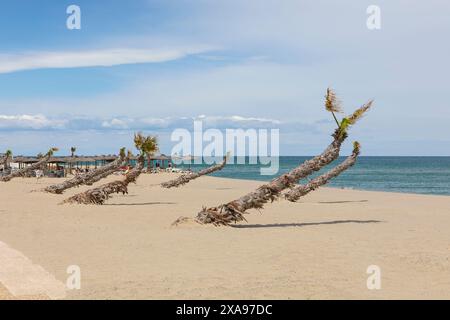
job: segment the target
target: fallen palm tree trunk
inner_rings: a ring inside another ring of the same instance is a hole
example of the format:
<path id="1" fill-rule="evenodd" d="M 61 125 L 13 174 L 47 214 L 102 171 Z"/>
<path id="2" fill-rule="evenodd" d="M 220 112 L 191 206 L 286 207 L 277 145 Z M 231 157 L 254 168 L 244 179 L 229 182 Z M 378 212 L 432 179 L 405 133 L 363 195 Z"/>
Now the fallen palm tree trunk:
<path id="1" fill-rule="evenodd" d="M 113 193 L 117 193 L 128 194 L 128 185 L 133 182 L 134 183 L 143 171 L 145 159 L 145 154 L 152 153 L 158 149 L 156 137 L 149 136 L 145 138 L 140 132 L 134 135 L 134 141 L 137 149 L 141 151 L 136 166 L 126 174 L 124 179 L 120 181 L 114 181 L 78 194 L 66 199 L 63 203 L 95 204 L 101 205 L 110 198 Z"/>
<path id="2" fill-rule="evenodd" d="M 141 158 L 136 165 L 125 177 L 122 181 L 114 181 L 103 185 L 96 188 L 92 189 L 86 191 L 75 195 L 65 200 L 63 203 L 93 204 L 102 205 L 110 198 L 112 194 L 117 193 L 128 194 L 128 185 L 133 182 L 135 182 L 141 173 L 144 167 L 144 162 Z"/>
<path id="3" fill-rule="evenodd" d="M 161 187 L 167 188 L 178 187 L 188 183 L 192 180 L 196 179 L 204 175 L 210 174 L 219 170 L 223 169 L 227 162 L 227 157 L 229 156 L 225 156 L 220 164 L 217 164 L 191 174 L 184 174 L 177 178 L 173 180 L 167 182 L 161 183 Z"/>
<path id="4" fill-rule="evenodd" d="M 370 107 L 373 101 L 370 101 L 358 109 L 351 115 L 341 121 L 338 129 L 336 129 L 333 135 L 334 140 L 322 154 L 310 160 L 306 161 L 298 167 L 266 184 L 261 186 L 256 190 L 238 199 L 222 205 L 215 207 L 208 208 L 204 207 L 198 214 L 194 221 L 202 224 L 227 225 L 245 220 L 244 215 L 248 209 L 261 209 L 268 201 L 273 201 L 278 198 L 283 190 L 293 187 L 295 183 L 332 162 L 338 157 L 342 142 L 346 139 L 348 126 L 353 125 Z M 188 218 L 182 217 L 174 222 L 175 225 L 186 220 Z"/>
<path id="5" fill-rule="evenodd" d="M 297 201 L 300 197 L 304 196 L 310 192 L 315 190 L 319 187 L 326 184 L 332 179 L 336 177 L 349 168 L 353 166 L 356 162 L 357 158 L 360 153 L 360 145 L 358 142 L 354 142 L 354 146 L 352 154 L 343 161 L 343 162 L 327 172 L 315 178 L 306 184 L 297 186 L 291 190 L 287 192 L 284 196 L 289 201 L 293 202 Z"/>
<path id="6" fill-rule="evenodd" d="M 31 165 L 17 171 L 15 171 L 11 173 L 10 174 L 0 178 L 0 181 L 7 182 L 13 179 L 14 178 L 20 177 L 24 177 L 28 175 L 35 170 L 37 170 L 43 168 L 47 163 L 52 156 L 54 152 L 58 150 L 57 148 L 51 148 L 42 159 L 35 163 Z"/>
<path id="7" fill-rule="evenodd" d="M 103 178 L 119 170 L 121 166 L 125 165 L 128 161 L 125 155 L 125 148 L 121 148 L 118 158 L 109 164 L 87 173 L 76 176 L 59 184 L 52 185 L 44 189 L 44 191 L 57 194 L 62 194 L 65 190 L 85 184 L 87 184 L 91 181 L 97 177 Z M 105 176 L 105 172 L 109 172 L 109 174 Z M 99 179 L 95 181 L 99 181 Z"/>
<path id="8" fill-rule="evenodd" d="M 125 166 L 126 165 L 128 161 L 124 160 L 118 167 L 96 175 L 90 179 L 85 182 L 84 184 L 90 186 L 99 181 L 119 171 L 121 167 Z"/>

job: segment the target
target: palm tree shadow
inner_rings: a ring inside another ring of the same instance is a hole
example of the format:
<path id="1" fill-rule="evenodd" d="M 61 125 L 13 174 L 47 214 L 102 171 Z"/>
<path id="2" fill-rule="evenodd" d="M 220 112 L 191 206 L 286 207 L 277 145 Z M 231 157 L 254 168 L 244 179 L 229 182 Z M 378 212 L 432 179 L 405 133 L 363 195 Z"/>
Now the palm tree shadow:
<path id="1" fill-rule="evenodd" d="M 304 223 L 290 223 L 268 224 L 259 224 L 237 225 L 231 225 L 231 227 L 236 228 L 243 228 L 241 229 L 250 228 L 271 228 L 294 227 L 304 227 L 308 226 L 327 225 L 341 224 L 352 223 L 360 224 L 377 223 L 384 222 L 377 220 L 337 220 L 333 221 L 318 222 Z"/>
<path id="2" fill-rule="evenodd" d="M 140 206 L 153 205 L 166 204 L 171 205 L 178 204 L 175 202 L 147 202 L 143 203 L 116 203 L 104 204 L 104 206 Z"/>
<path id="3" fill-rule="evenodd" d="M 320 201 L 317 203 L 324 204 L 334 204 L 351 203 L 359 203 L 368 202 L 368 200 L 356 200 L 352 201 L 350 200 L 348 201 Z"/>

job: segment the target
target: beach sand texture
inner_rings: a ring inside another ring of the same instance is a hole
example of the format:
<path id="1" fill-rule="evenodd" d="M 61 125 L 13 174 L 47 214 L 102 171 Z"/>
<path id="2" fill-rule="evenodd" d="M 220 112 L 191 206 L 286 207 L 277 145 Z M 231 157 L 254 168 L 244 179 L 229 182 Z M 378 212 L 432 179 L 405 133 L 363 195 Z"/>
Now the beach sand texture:
<path id="1" fill-rule="evenodd" d="M 104 206 L 72 205 L 57 205 L 60 201 L 88 187 L 71 189 L 62 196 L 31 191 L 61 180 L 49 179 L 15 179 L 8 183 L 0 183 L 0 242 L 17 251 L 62 283 L 66 283 L 68 265 L 78 265 L 81 269 L 81 289 L 66 291 L 66 299 L 378 299 L 450 299 L 450 197 L 376 192 L 322 188 L 301 199 L 299 203 L 280 201 L 267 205 L 261 212 L 252 209 L 246 217 L 249 222 L 230 227 L 201 226 L 192 222 L 172 228 L 171 223 L 180 216 L 195 216 L 202 206 L 214 206 L 234 199 L 256 188 L 262 182 L 202 177 L 181 188 L 163 189 L 157 184 L 172 179 L 175 174 L 142 174 L 136 185 L 130 185 L 128 196 L 116 195 Z M 368 290 L 366 283 L 369 275 L 365 272 L 371 264 L 381 268 L 381 290 Z M 25 289 L 21 297 L 14 297 L 5 284 L 0 284 L 0 299 L 28 298 L 35 299 L 48 298 L 45 291 L 27 296 Z M 3 269 L 2 279 L 20 276 L 21 270 L 7 272 Z M 2 253 L 0 249 L 0 274 L 2 270 Z M 101 183 L 118 178 L 110 177 Z"/>

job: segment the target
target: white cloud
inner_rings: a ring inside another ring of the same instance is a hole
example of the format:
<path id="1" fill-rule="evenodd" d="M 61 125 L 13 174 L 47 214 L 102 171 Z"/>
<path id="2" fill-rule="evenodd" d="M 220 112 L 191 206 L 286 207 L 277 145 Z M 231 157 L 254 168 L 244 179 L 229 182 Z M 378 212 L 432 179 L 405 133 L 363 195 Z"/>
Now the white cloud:
<path id="1" fill-rule="evenodd" d="M 187 56 L 207 52 L 213 50 L 213 47 L 203 46 L 182 48 L 170 49 L 139 49 L 119 48 L 69 52 L 65 51 L 57 52 L 45 52 L 6 54 L 0 55 L 0 73 L 8 73 L 26 70 L 53 68 L 101 67 L 104 67 L 127 64 L 148 63 L 159 63 L 183 58 Z"/>
<path id="2" fill-rule="evenodd" d="M 289 131 L 295 128 L 296 131 L 303 129 L 313 131 L 327 124 L 317 122 L 313 123 L 308 123 L 296 121 L 282 121 L 275 119 L 245 117 L 237 115 L 229 116 L 215 116 L 201 115 L 194 117 L 179 117 L 151 118 L 127 117 L 99 118 L 83 116 L 83 117 L 66 116 L 58 118 L 49 118 L 43 115 L 0 115 L 0 130 L 7 131 L 36 130 L 82 131 L 87 130 L 108 131 L 127 130 L 131 131 L 136 130 L 150 130 L 158 132 L 166 132 L 179 128 L 184 128 L 190 130 L 193 128 L 194 121 L 202 121 L 204 129 L 212 128 L 221 129 L 279 128 L 283 127 L 284 130 Z"/>
<path id="3" fill-rule="evenodd" d="M 23 115 L 0 115 L 0 129 L 41 129 L 60 128 L 64 127 L 66 120 L 51 120 L 43 115 L 29 115 L 25 114 Z"/>

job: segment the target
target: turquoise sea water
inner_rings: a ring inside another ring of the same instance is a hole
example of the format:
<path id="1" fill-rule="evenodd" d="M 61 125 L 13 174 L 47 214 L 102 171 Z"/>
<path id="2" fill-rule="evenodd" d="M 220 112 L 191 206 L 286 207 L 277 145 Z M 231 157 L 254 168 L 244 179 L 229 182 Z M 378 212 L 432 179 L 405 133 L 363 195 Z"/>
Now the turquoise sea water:
<path id="1" fill-rule="evenodd" d="M 329 186 L 368 190 L 443 195 L 450 195 L 450 157 L 360 157 L 356 165 L 345 172 L 328 184 Z M 260 175 L 260 165 L 249 165 L 247 160 L 247 165 L 229 164 L 222 170 L 211 175 L 221 177 L 267 181 L 275 178 L 272 176 L 264 176 Z M 288 156 L 284 157 L 280 157 L 280 169 L 278 175 L 287 172 L 301 163 L 312 157 L 297 157 Z M 206 165 L 192 165 L 192 170 L 198 170 Z M 342 157 L 335 162 L 338 163 L 343 161 L 344 157 Z M 185 165 L 182 167 L 189 167 Z"/>

